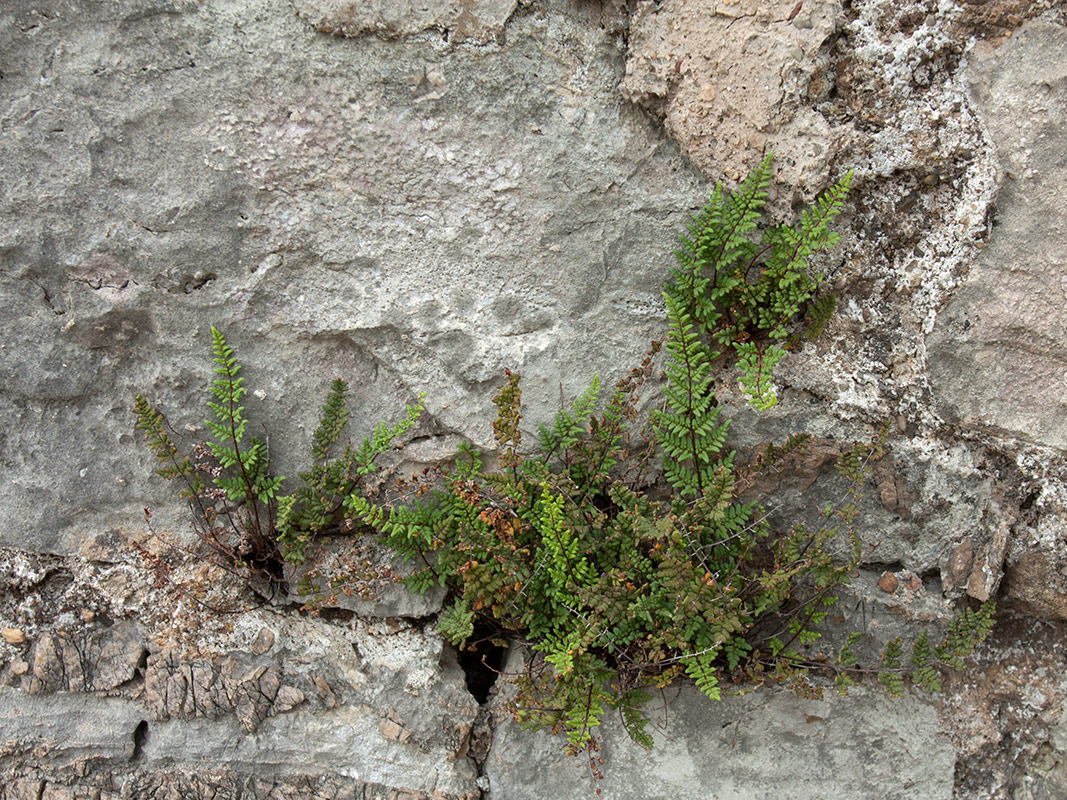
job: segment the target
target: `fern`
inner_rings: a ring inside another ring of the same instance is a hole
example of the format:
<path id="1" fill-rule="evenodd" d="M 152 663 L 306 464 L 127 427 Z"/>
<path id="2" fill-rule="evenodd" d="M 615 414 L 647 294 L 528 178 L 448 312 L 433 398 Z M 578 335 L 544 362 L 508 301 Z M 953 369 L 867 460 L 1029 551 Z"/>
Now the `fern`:
<path id="1" fill-rule="evenodd" d="M 646 730 L 649 720 L 642 712 L 642 706 L 651 699 L 649 693 L 641 689 L 632 689 L 620 694 L 616 701 L 624 727 L 631 740 L 642 747 L 649 750 L 653 748 L 654 742 L 653 737 Z"/>
<path id="2" fill-rule="evenodd" d="M 738 342 L 734 344 L 738 357 L 738 362 L 741 372 L 739 382 L 751 405 L 758 411 L 764 411 L 777 404 L 777 394 L 771 378 L 772 369 L 784 355 L 784 350 L 774 344 L 762 350 L 753 342 Z"/>
<path id="3" fill-rule="evenodd" d="M 805 322 L 807 326 L 803 333 L 803 337 L 809 341 L 818 338 L 822 333 L 827 323 L 836 311 L 837 303 L 836 296 L 832 294 L 827 294 L 811 302 Z"/>
<path id="4" fill-rule="evenodd" d="M 994 624 L 995 602 L 991 600 L 982 604 L 977 611 L 967 608 L 959 614 L 950 626 L 943 640 L 934 650 L 934 655 L 939 661 L 951 666 L 959 668 L 963 666 L 962 659 L 972 654 L 974 650 L 991 632 Z"/>
<path id="5" fill-rule="evenodd" d="M 646 746 L 651 744 L 640 709 L 640 686 L 663 685 L 685 674 L 709 697 L 719 699 L 721 678 L 763 657 L 767 643 L 755 631 L 770 626 L 774 666 L 802 686 L 805 673 L 793 644 L 814 642 L 833 584 L 845 579 L 847 568 L 834 570 L 825 546 L 830 534 L 805 535 L 798 529 L 769 545 L 770 527 L 758 504 L 738 502 L 734 455 L 724 449 L 728 430 L 714 394 L 714 377 L 732 358 L 740 365 L 742 385 L 759 409 L 774 404 L 772 369 L 785 352 L 779 342 L 818 282 L 806 274 L 806 256 L 832 241 L 827 225 L 840 206 L 845 182 L 794 228 L 776 229 L 761 246 L 751 239 L 767 196 L 771 163 L 769 157 L 733 194 L 718 187 L 681 240 L 677 268 L 663 292 L 668 319 L 663 407 L 650 415 L 655 438 L 636 445 L 629 427 L 637 420 L 638 391 L 650 373 L 659 342 L 602 403 L 600 378 L 540 432 L 538 453 L 520 454 L 521 393 L 518 375 L 510 372 L 493 402 L 498 410 L 492 433 L 501 451 L 502 472 L 484 472 L 482 459 L 469 448 L 430 501 L 381 513 L 355 497 L 346 502 L 382 533 L 391 548 L 426 565 L 408 582 L 418 586 L 447 585 L 455 599 L 439 623 L 452 641 L 461 642 L 473 616 L 529 643 L 541 666 L 521 680 L 517 703 L 521 720 L 565 732 L 572 751 L 588 744 L 606 706 L 618 707 L 633 739 Z M 659 454 L 672 496 L 656 502 L 644 492 L 645 467 Z M 799 449 L 808 439 L 797 437 L 768 455 L 767 462 Z M 817 588 L 809 597 L 798 590 L 805 579 Z"/>
<path id="6" fill-rule="evenodd" d="M 932 662 L 933 652 L 928 640 L 928 633 L 925 629 L 913 644 L 912 653 L 909 660 L 913 667 L 912 678 L 913 682 L 933 692 L 941 692 L 941 680 Z"/>
<path id="7" fill-rule="evenodd" d="M 243 385 L 244 379 L 238 375 L 242 368 L 221 332 L 212 326 L 212 346 L 217 378 L 212 382 L 211 391 L 217 401 L 207 401 L 208 408 L 214 412 L 214 419 L 204 421 L 216 440 L 206 443 L 223 468 L 223 473 L 214 479 L 216 485 L 225 490 L 230 500 L 241 502 L 251 500 L 266 504 L 273 499 L 285 478 L 269 475 L 269 456 L 265 442 L 257 437 L 251 437 L 247 445 L 243 442 L 248 420 L 244 416 L 244 406 L 238 405 L 247 390 Z M 253 513 L 259 515 L 253 502 Z"/>
<path id="8" fill-rule="evenodd" d="M 498 414 L 493 423 L 494 437 L 502 450 L 502 464 L 512 468 L 520 462 L 517 451 L 521 443 L 520 420 L 521 391 L 519 387 L 519 375 L 508 370 L 504 370 L 509 382 L 493 400 L 498 409 Z"/>
<path id="9" fill-rule="evenodd" d="M 136 395 L 133 411 L 137 418 L 135 428 L 143 432 L 146 442 L 156 457 L 160 464 L 156 471 L 158 475 L 169 480 L 182 479 L 186 486 L 179 495 L 189 500 L 203 492 L 203 480 L 201 475 L 195 468 L 188 456 L 183 456 L 167 430 L 166 420 L 161 412 L 150 404 L 142 395 Z"/>
<path id="10" fill-rule="evenodd" d="M 904 679 L 900 673 L 902 652 L 902 647 L 899 639 L 895 639 L 887 644 L 882 656 L 883 667 L 878 673 L 878 680 L 889 696 L 900 696 L 904 690 Z"/>
<path id="11" fill-rule="evenodd" d="M 311 446 L 313 467 L 299 474 L 301 485 L 290 495 L 281 494 L 284 477 L 271 475 L 267 444 L 262 438 L 247 435 L 248 420 L 241 402 L 247 391 L 236 354 L 218 329 L 211 327 L 215 379 L 210 386 L 211 398 L 206 404 L 213 416 L 205 422 L 213 439 L 194 449 L 197 461 L 181 455 L 162 414 L 138 394 L 134 402 L 136 425 L 161 464 L 157 472 L 165 478 L 181 478 L 187 487 L 180 494 L 192 503 L 194 529 L 216 554 L 239 564 L 255 564 L 258 571 L 266 570 L 270 580 L 279 580 L 278 555 L 294 564 L 304 561 L 306 546 L 319 534 L 343 523 L 347 508 L 355 519 L 382 520 L 385 514 L 362 495 L 362 480 L 377 471 L 377 459 L 414 427 L 422 412 L 422 401 L 408 407 L 406 417 L 393 425 L 380 424 L 356 449 L 348 442 L 334 455 L 350 415 L 346 401 L 348 384 L 339 378 L 332 381 Z M 210 475 L 214 490 L 206 486 L 203 475 Z"/>
<path id="12" fill-rule="evenodd" d="M 858 663 L 858 659 L 854 652 L 853 648 L 862 637 L 862 632 L 851 632 L 842 646 L 835 661 L 835 683 L 840 694 L 847 694 L 848 689 L 856 683 L 850 672 Z"/>
<path id="13" fill-rule="evenodd" d="M 379 425 L 357 445 L 346 439 L 348 383 L 332 382 L 311 445 L 312 462 L 291 494 L 280 494 L 281 479 L 270 476 L 266 442 L 247 433 L 241 366 L 220 332 L 212 329 L 215 374 L 208 464 L 182 457 L 161 415 L 139 396 L 134 413 L 164 477 L 181 478 L 191 487 L 211 541 L 219 542 L 229 519 L 230 552 L 245 557 L 249 536 L 261 558 L 278 551 L 290 562 L 304 561 L 317 537 L 333 531 L 371 532 L 412 566 L 405 582 L 418 591 L 444 586 L 449 595 L 437 629 L 454 647 L 466 647 L 473 636 L 519 641 L 531 650 L 527 670 L 516 678 L 515 711 L 520 723 L 564 734 L 571 753 L 596 751 L 595 732 L 607 710 L 617 709 L 630 736 L 644 748 L 653 744 L 643 707 L 651 691 L 685 678 L 714 701 L 736 681 L 779 682 L 806 696 L 819 695 L 810 670 L 832 671 L 841 692 L 870 671 L 891 695 L 903 692 L 906 679 L 936 691 L 941 667 L 958 665 L 992 629 L 992 605 L 964 611 L 935 648 L 924 633 L 914 643 L 906 666 L 900 641 L 887 645 L 879 669 L 862 669 L 853 650 L 860 634 L 850 635 L 834 661 L 806 662 L 802 650 L 816 642 L 840 587 L 861 558 L 861 540 L 854 529 L 860 488 L 884 450 L 888 428 L 843 454 L 837 466 L 850 487 L 842 502 L 826 507 L 823 528 L 773 527 L 760 502 L 741 500 L 765 471 L 776 470 L 812 440 L 803 434 L 763 449 L 752 466 L 740 470 L 726 444 L 729 427 L 714 392 L 718 377 L 732 368 L 749 403 L 761 412 L 778 401 L 772 373 L 789 348 L 824 324 L 833 310 L 833 296 L 816 297 L 824 278 L 808 268 L 809 257 L 837 241 L 830 224 L 842 208 L 850 177 L 833 185 L 797 223 L 756 231 L 767 197 L 772 165 L 769 155 L 733 193 L 718 185 L 681 240 L 677 266 L 663 290 L 669 328 L 641 362 L 606 392 L 599 378 L 540 430 L 534 452 L 523 452 L 521 376 L 509 371 L 493 401 L 497 411 L 491 430 L 500 458 L 495 462 L 465 443 L 453 463 L 382 491 L 378 461 L 412 430 L 423 410 L 421 397 L 397 423 Z M 642 427 L 639 396 L 665 348 L 663 403 Z M 213 477 L 214 489 L 203 487 L 203 474 Z M 664 485 L 653 486 L 660 463 Z M 852 546 L 840 559 L 840 540 Z"/>
<path id="14" fill-rule="evenodd" d="M 376 459 L 394 447 L 394 443 L 399 443 L 400 439 L 410 431 L 419 420 L 424 409 L 422 396 L 419 402 L 408 406 L 405 417 L 392 425 L 381 423 L 376 427 L 373 435 L 365 437 L 355 454 L 356 473 L 362 477 L 370 475 L 377 471 Z"/>
<path id="15" fill-rule="evenodd" d="M 331 384 L 328 395 L 323 407 L 320 422 L 313 436 L 312 455 L 317 461 L 326 461 L 332 447 L 339 439 L 349 417 L 349 412 L 346 401 L 348 389 L 348 383 L 338 377 Z"/>
<path id="16" fill-rule="evenodd" d="M 713 457 L 722 449 L 728 429 L 728 422 L 719 422 L 719 412 L 712 389 L 712 355 L 697 334 L 690 315 L 676 297 L 668 292 L 665 296 L 670 327 L 666 347 L 670 359 L 666 366 L 667 384 L 665 388 L 666 408 L 653 413 L 653 422 L 659 443 L 663 450 L 665 477 L 681 496 L 700 496 L 713 482 L 713 476 L 720 462 Z"/>
<path id="17" fill-rule="evenodd" d="M 686 672 L 693 680 L 699 690 L 709 698 L 716 701 L 721 699 L 721 693 L 717 673 L 713 665 L 715 652 L 691 656 L 685 660 Z"/>
<path id="18" fill-rule="evenodd" d="M 474 631 L 474 613 L 470 607 L 468 597 L 459 597 L 453 603 L 440 617 L 438 621 L 438 631 L 450 642 L 458 648 L 462 648 Z"/>
<path id="19" fill-rule="evenodd" d="M 683 247 L 676 252 L 680 264 L 664 292 L 675 300 L 667 306 L 671 323 L 683 313 L 714 346 L 697 357 L 715 360 L 732 351 L 737 355 L 742 389 L 757 410 L 766 410 L 777 402 L 771 376 L 774 366 L 785 352 L 776 343 L 789 337 L 789 325 L 801 313 L 823 279 L 809 270 L 808 259 L 819 251 L 833 246 L 839 239 L 829 226 L 842 209 L 851 179 L 851 172 L 820 196 L 812 209 L 803 212 L 798 225 L 767 227 L 758 246 L 750 237 L 764 209 L 771 172 L 772 155 L 768 155 L 735 192 L 727 194 L 717 185 L 711 199 L 682 238 Z M 823 325 L 831 310 L 825 300 L 813 307 L 816 325 Z"/>
<path id="20" fill-rule="evenodd" d="M 545 458 L 550 458 L 557 453 L 575 445 L 584 432 L 597 403 L 601 389 L 599 376 L 594 376 L 590 388 L 574 401 L 572 411 L 561 410 L 556 416 L 551 428 L 540 426 L 540 445 Z"/>

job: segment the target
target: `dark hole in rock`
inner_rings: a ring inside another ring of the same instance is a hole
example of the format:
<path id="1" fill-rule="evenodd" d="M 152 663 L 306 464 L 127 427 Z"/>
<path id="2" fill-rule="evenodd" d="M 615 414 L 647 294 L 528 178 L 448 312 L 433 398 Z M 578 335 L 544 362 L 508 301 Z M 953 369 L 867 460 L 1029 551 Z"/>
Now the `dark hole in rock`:
<path id="1" fill-rule="evenodd" d="M 132 761 L 139 760 L 143 755 L 143 745 L 147 742 L 149 733 L 149 723 L 145 720 L 141 720 L 136 727 L 132 735 L 133 743 L 133 752 L 130 759 Z"/>
<path id="2" fill-rule="evenodd" d="M 321 619 L 330 622 L 342 624 L 350 622 L 356 615 L 353 610 L 336 607 L 326 606 L 318 609 L 317 616 Z"/>
<path id="3" fill-rule="evenodd" d="M 485 704 L 489 697 L 490 692 L 502 670 L 507 648 L 493 641 L 500 641 L 495 631 L 476 625 L 473 634 L 464 648 L 459 651 L 458 660 L 464 672 L 468 690 L 479 704 Z"/>

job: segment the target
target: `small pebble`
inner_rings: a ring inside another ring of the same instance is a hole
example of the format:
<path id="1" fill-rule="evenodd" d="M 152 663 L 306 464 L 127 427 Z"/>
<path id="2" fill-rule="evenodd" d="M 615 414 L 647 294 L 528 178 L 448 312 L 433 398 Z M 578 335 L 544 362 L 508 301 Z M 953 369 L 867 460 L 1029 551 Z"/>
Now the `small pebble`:
<path id="1" fill-rule="evenodd" d="M 269 628 L 263 627 L 259 633 L 251 648 L 253 653 L 257 655 L 262 655 L 268 652 L 273 645 L 275 639 L 275 635 Z"/>
<path id="2" fill-rule="evenodd" d="M 896 576 L 890 572 L 884 572 L 879 579 L 877 584 L 879 588 L 888 593 L 896 592 L 899 582 Z"/>

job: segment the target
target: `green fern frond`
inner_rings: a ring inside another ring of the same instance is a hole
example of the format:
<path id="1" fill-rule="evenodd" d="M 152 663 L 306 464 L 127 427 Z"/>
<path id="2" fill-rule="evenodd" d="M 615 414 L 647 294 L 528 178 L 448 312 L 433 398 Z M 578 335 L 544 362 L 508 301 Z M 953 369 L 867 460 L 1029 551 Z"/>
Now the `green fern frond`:
<path id="1" fill-rule="evenodd" d="M 361 477 L 374 473 L 377 469 L 375 461 L 378 457 L 392 448 L 394 443 L 407 433 L 417 424 L 424 410 L 424 397 L 420 396 L 419 402 L 408 405 L 405 418 L 390 426 L 382 423 L 377 426 L 373 435 L 365 438 L 355 456 L 356 471 Z"/>
<path id="2" fill-rule="evenodd" d="M 709 698 L 716 701 L 721 700 L 721 692 L 717 672 L 713 665 L 716 652 L 692 655 L 684 659 L 686 673 L 695 683 L 698 689 Z"/>
<path id="3" fill-rule="evenodd" d="M 665 389 L 666 407 L 653 413 L 652 420 L 659 443 L 663 450 L 665 475 L 675 490 L 684 496 L 700 496 L 710 484 L 719 460 L 716 456 L 722 448 L 728 428 L 728 421 L 719 422 L 719 413 L 712 389 L 711 354 L 696 333 L 691 318 L 677 298 L 669 292 L 664 292 L 668 312 L 669 328 L 666 347 L 669 359 L 665 367 L 668 382 Z"/>
<path id="4" fill-rule="evenodd" d="M 330 449 L 338 440 L 347 422 L 349 415 L 347 404 L 348 383 L 338 378 L 332 381 L 326 401 L 323 406 L 319 425 L 313 436 L 312 453 L 313 457 L 320 461 L 328 460 Z"/>
<path id="5" fill-rule="evenodd" d="M 764 411 L 776 405 L 778 401 L 776 390 L 772 381 L 772 369 L 784 355 L 783 349 L 773 344 L 764 349 L 752 342 L 738 343 L 734 345 L 737 353 L 740 372 L 739 382 L 751 405 L 758 411 Z"/>
<path id="6" fill-rule="evenodd" d="M 458 648 L 462 648 L 473 633 L 474 627 L 474 614 L 466 597 L 459 597 L 441 615 L 439 619 L 437 629 L 446 639 Z"/>
<path id="7" fill-rule="evenodd" d="M 589 420 L 599 400 L 601 385 L 599 376 L 594 375 L 589 389 L 575 400 L 571 411 L 562 410 L 558 412 L 551 427 L 540 426 L 540 447 L 544 458 L 548 459 L 561 452 L 573 447 L 587 430 Z"/>
<path id="8" fill-rule="evenodd" d="M 890 696 L 900 696 L 904 690 L 904 680 L 900 672 L 902 653 L 902 646 L 899 638 L 888 642 L 882 654 L 883 666 L 877 677 L 879 682 Z"/>
<path id="9" fill-rule="evenodd" d="M 616 701 L 624 727 L 631 740 L 646 750 L 651 750 L 654 745 L 653 737 L 646 730 L 649 720 L 642 710 L 643 705 L 652 698 L 647 692 L 641 689 L 632 689 L 619 695 Z"/>

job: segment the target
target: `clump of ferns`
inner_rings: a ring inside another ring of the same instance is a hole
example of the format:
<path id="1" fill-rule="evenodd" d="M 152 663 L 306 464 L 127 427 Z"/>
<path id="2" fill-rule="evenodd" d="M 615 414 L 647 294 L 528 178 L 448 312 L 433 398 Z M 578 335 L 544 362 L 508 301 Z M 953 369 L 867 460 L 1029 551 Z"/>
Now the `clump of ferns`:
<path id="1" fill-rule="evenodd" d="M 488 471 L 482 454 L 467 446 L 449 473 L 446 486 L 423 503 L 385 508 L 353 495 L 346 502 L 350 512 L 382 532 L 387 545 L 423 567 L 406 580 L 417 589 L 446 586 L 451 598 L 438 629 L 460 649 L 489 638 L 501 645 L 521 643 L 533 654 L 516 683 L 513 710 L 521 723 L 565 734 L 570 752 L 589 752 L 595 770 L 596 729 L 608 709 L 617 709 L 632 739 L 648 747 L 652 742 L 643 708 L 651 693 L 684 676 L 714 700 L 731 681 L 787 683 L 800 692 L 818 692 L 810 671 L 826 666 L 805 661 L 801 647 L 819 639 L 818 627 L 861 557 L 861 543 L 853 528 L 859 489 L 884 447 L 884 434 L 854 447 L 840 462 L 851 489 L 841 503 L 824 509 L 826 524 L 812 532 L 799 525 L 773 532 L 761 503 L 740 501 L 742 477 L 726 444 L 729 421 L 721 417 L 712 382 L 722 369 L 736 367 L 741 388 L 753 406 L 763 411 L 777 402 L 771 371 L 794 339 L 795 323 L 806 317 L 820 326 L 832 305 L 815 297 L 822 278 L 808 269 L 808 257 L 837 241 L 829 225 L 841 209 L 850 176 L 831 187 L 795 225 L 766 228 L 758 242 L 752 235 L 763 208 L 770 176 L 769 156 L 733 194 L 717 189 L 682 239 L 677 268 L 664 290 L 669 332 L 604 399 L 600 379 L 541 431 L 536 453 L 522 454 L 520 376 L 511 373 L 494 402 L 499 412 L 493 426 L 502 468 Z M 989 630 L 991 605 L 967 617 L 956 638 L 935 651 L 923 636 L 912 665 L 915 679 L 930 688 L 932 670 L 966 654 Z M 636 402 L 662 351 L 666 352 L 664 402 L 642 430 Z M 904 668 L 895 645 L 886 650 L 879 680 L 895 691 Z M 810 438 L 800 434 L 764 453 L 763 470 L 807 445 Z M 831 666 L 845 687 L 853 669 L 852 638 Z M 660 463 L 667 492 L 649 484 L 650 465 Z"/>
<path id="2" fill-rule="evenodd" d="M 349 416 L 347 405 L 348 384 L 340 379 L 333 380 L 312 443 L 312 467 L 299 474 L 300 485 L 288 495 L 281 491 L 285 478 L 271 474 L 268 446 L 262 437 L 246 435 L 248 423 L 241 401 L 247 391 L 235 353 L 219 329 L 211 328 L 215 378 L 207 405 L 212 416 L 204 422 L 213 438 L 192 445 L 190 454 L 183 454 L 163 413 L 138 394 L 133 407 L 137 426 L 158 461 L 157 475 L 181 483 L 179 495 L 189 505 L 194 534 L 216 564 L 272 596 L 278 590 L 285 590 L 285 565 L 304 562 L 306 547 L 315 537 L 350 529 L 342 509 L 349 493 L 375 493 L 364 480 L 376 472 L 378 459 L 418 422 L 422 409 L 421 402 L 408 407 L 406 418 L 392 425 L 381 424 L 355 448 L 350 441 L 340 445 Z M 345 586 L 334 587 L 339 591 L 391 579 L 392 572 L 350 553 Z M 197 601 L 198 596 L 173 580 L 169 563 L 157 553 L 141 545 L 137 548 L 159 577 Z M 151 512 L 146 508 L 146 520 L 151 531 Z M 167 542 L 172 550 L 185 549 L 175 543 Z"/>
<path id="3" fill-rule="evenodd" d="M 854 529 L 860 488 L 885 445 L 884 431 L 844 453 L 838 466 L 850 487 L 840 502 L 823 509 L 825 522 L 815 531 L 798 524 L 774 531 L 760 502 L 741 500 L 755 473 L 737 468 L 714 389 L 715 378 L 732 369 L 752 406 L 764 411 L 778 402 L 771 369 L 802 336 L 822 327 L 834 305 L 818 292 L 823 279 L 808 266 L 809 256 L 836 243 L 830 224 L 842 207 L 850 176 L 833 185 L 795 225 L 767 227 L 756 237 L 770 178 L 769 157 L 731 194 L 718 187 L 682 238 L 677 267 L 664 289 L 668 332 L 606 395 L 599 379 L 549 426 L 541 426 L 533 454 L 522 448 L 520 377 L 510 371 L 494 402 L 499 468 L 489 469 L 482 454 L 468 445 L 436 484 L 418 480 L 401 489 L 416 500 L 387 502 L 364 481 L 377 470 L 376 459 L 417 422 L 422 404 L 409 407 L 407 418 L 337 452 L 347 418 L 344 381 L 334 381 L 312 444 L 313 464 L 294 493 L 280 494 L 282 479 L 270 476 L 265 443 L 245 437 L 240 368 L 220 332 L 212 330 L 216 369 L 209 427 L 215 439 L 195 449 L 192 459 L 180 455 L 162 415 L 139 396 L 134 411 L 165 477 L 182 479 L 201 540 L 233 567 L 276 578 L 281 559 L 299 564 L 316 538 L 338 531 L 373 531 L 415 570 L 406 580 L 416 589 L 446 586 L 450 599 L 437 627 L 458 648 L 475 647 L 488 638 L 500 646 L 521 643 L 533 654 L 516 680 L 513 709 L 521 723 L 563 733 L 572 752 L 587 752 L 596 774 L 596 730 L 607 711 L 617 709 L 630 736 L 646 747 L 653 743 L 643 706 L 652 693 L 683 677 L 715 700 L 726 685 L 780 682 L 806 694 L 822 691 L 811 676 L 829 671 L 843 690 L 861 672 L 851 636 L 833 661 L 805 659 L 803 648 L 819 639 L 818 627 L 861 558 L 861 542 Z M 923 688 L 937 689 L 939 667 L 957 665 L 991 630 L 993 607 L 965 610 L 936 647 L 922 634 L 905 665 L 901 643 L 891 642 L 874 672 L 890 694 L 902 691 L 906 675 Z M 808 445 L 809 436 L 797 435 L 764 451 L 757 470 L 771 470 Z M 663 359 L 663 403 L 642 423 L 638 398 Z M 368 585 L 357 573 L 330 587 Z"/>

